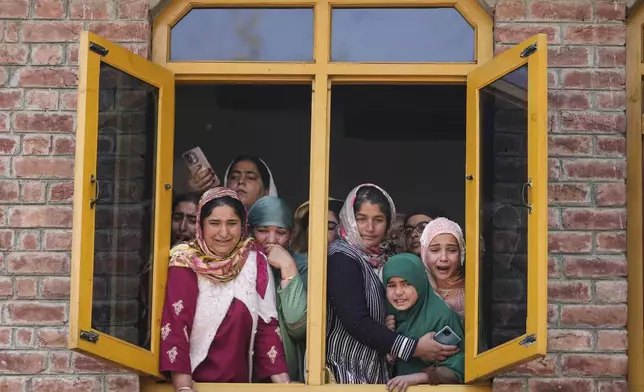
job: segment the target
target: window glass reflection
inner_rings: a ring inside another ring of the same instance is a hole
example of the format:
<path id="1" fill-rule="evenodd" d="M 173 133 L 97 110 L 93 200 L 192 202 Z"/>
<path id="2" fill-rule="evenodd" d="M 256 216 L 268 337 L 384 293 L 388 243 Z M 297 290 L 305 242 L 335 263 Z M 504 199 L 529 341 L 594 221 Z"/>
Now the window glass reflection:
<path id="1" fill-rule="evenodd" d="M 192 10 L 171 29 L 170 61 L 313 61 L 313 9 L 257 9 L 243 8 L 237 9 L 209 8 Z"/>
<path id="2" fill-rule="evenodd" d="M 337 62 L 474 62 L 474 29 L 455 8 L 409 8 L 349 9 L 343 8 L 332 10 L 332 40 L 331 60 Z"/>

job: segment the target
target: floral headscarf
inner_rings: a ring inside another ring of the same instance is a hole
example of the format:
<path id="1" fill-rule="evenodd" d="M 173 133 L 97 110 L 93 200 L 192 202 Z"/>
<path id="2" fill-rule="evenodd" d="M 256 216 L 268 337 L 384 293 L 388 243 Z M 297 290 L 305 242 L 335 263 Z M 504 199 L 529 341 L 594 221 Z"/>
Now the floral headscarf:
<path id="1" fill-rule="evenodd" d="M 350 192 L 340 212 L 340 221 L 339 236 L 366 255 L 370 265 L 375 268 L 380 268 L 386 261 L 390 254 L 390 247 L 388 243 L 383 241 L 379 247 L 369 247 L 365 244 L 360 235 L 354 211 L 354 206 L 358 191 L 364 187 L 373 187 L 380 191 L 386 198 L 390 206 L 390 212 L 388 232 L 390 231 L 396 218 L 395 204 L 388 193 L 377 185 L 368 183 L 357 186 Z M 386 238 L 388 233 L 384 233 Z"/>
<path id="2" fill-rule="evenodd" d="M 174 266 L 190 268 L 215 283 L 231 281 L 237 276 L 243 267 L 250 251 L 256 248 L 253 238 L 246 238 L 246 216 L 242 223 L 242 235 L 240 240 L 228 255 L 221 257 L 214 254 L 208 247 L 203 236 L 203 231 L 201 225 L 201 215 L 203 207 L 209 202 L 218 198 L 229 197 L 240 201 L 236 191 L 222 187 L 217 187 L 206 191 L 200 199 L 197 213 L 196 238 L 193 242 L 176 245 L 170 252 L 170 266 Z"/>
<path id="3" fill-rule="evenodd" d="M 463 267 L 465 259 L 465 251 L 464 238 L 462 230 L 458 224 L 446 218 L 437 218 L 428 223 L 423 232 L 420 239 L 422 249 L 421 254 L 425 263 L 425 253 L 431 242 L 436 236 L 443 234 L 451 234 L 457 241 L 460 252 L 460 263 Z"/>

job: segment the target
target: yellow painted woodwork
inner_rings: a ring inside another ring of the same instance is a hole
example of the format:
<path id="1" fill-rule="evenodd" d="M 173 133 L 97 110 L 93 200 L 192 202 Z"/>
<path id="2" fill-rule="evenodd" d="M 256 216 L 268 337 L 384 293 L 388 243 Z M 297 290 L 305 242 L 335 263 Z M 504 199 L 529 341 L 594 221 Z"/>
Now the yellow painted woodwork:
<path id="1" fill-rule="evenodd" d="M 76 154 L 71 284 L 69 348 L 104 359 L 119 366 L 150 375 L 158 375 L 160 323 L 165 287 L 170 238 L 169 234 L 172 189 L 165 189 L 164 184 L 172 184 L 172 160 L 167 158 L 173 156 L 174 103 L 175 81 L 171 72 L 111 42 L 91 33 L 85 32 L 81 34 L 79 58 L 80 67 L 78 105 L 78 121 L 76 139 Z M 152 331 L 151 350 L 146 350 L 91 328 L 93 287 L 95 210 L 90 208 L 90 201 L 96 194 L 96 185 L 90 181 L 90 176 L 96 173 L 97 153 L 99 86 L 100 66 L 102 62 L 159 88 L 157 128 L 157 147 L 154 209 L 155 213 L 153 233 L 154 239 L 153 259 L 155 264 L 151 281 L 153 286 Z M 98 341 L 94 343 L 79 339 L 80 330 L 96 332 L 99 336 Z M 104 58 L 88 49 L 90 41 L 110 50 Z"/>
<path id="2" fill-rule="evenodd" d="M 469 74 L 467 80 L 466 174 L 474 177 L 466 182 L 466 242 L 468 249 L 466 256 L 466 290 L 465 341 L 466 352 L 465 381 L 469 382 L 496 374 L 509 367 L 545 355 L 547 347 L 547 173 L 547 47 L 545 35 L 539 34 L 517 45 Z M 479 334 L 479 277 L 480 199 L 480 135 L 479 90 L 525 64 L 528 64 L 528 178 L 532 178 L 532 187 L 527 197 L 532 206 L 532 213 L 528 215 L 528 277 L 526 334 L 482 353 L 477 352 Z M 525 47 L 537 43 L 537 51 L 525 59 L 520 56 Z M 520 345 L 520 341 L 528 335 L 536 335 L 536 343 L 526 346 Z"/>

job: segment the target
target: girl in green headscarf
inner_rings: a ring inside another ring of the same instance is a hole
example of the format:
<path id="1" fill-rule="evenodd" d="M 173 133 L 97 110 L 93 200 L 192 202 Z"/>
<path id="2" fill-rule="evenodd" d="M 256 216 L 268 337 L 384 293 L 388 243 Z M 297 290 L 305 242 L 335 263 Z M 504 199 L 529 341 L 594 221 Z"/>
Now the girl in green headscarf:
<path id="1" fill-rule="evenodd" d="M 399 361 L 394 364 L 394 378 L 388 382 L 387 387 L 390 392 L 397 389 L 402 392 L 409 386 L 421 384 L 455 384 L 463 382 L 464 370 L 464 349 L 463 345 L 464 333 L 460 318 L 434 291 L 430 285 L 423 262 L 418 256 L 408 253 L 403 253 L 391 257 L 384 266 L 383 279 L 387 286 L 388 312 L 394 315 L 397 323 L 396 332 L 405 336 L 417 339 L 430 332 L 439 332 L 444 326 L 449 326 L 453 332 L 462 339 L 458 345 L 460 351 L 440 362 L 425 362 L 415 357 L 407 362 Z"/>

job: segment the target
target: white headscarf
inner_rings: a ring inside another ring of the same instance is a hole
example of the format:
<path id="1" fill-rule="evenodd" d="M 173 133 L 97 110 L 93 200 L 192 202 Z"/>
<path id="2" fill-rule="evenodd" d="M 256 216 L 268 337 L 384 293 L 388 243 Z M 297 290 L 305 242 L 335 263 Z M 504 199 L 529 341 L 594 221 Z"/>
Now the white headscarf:
<path id="1" fill-rule="evenodd" d="M 273 196 L 278 197 L 278 194 L 271 170 L 268 166 L 261 158 L 256 158 L 263 164 L 267 171 L 269 175 L 269 192 L 268 196 Z M 231 162 L 226 170 L 224 178 L 224 187 L 228 187 L 228 175 L 231 168 L 235 160 L 231 161 Z"/>
<path id="2" fill-rule="evenodd" d="M 424 229 L 420 239 L 421 245 L 421 255 L 424 262 L 426 251 L 433 239 L 437 236 L 443 234 L 451 234 L 457 241 L 460 252 L 460 260 L 461 266 L 464 265 L 465 255 L 464 236 L 461 228 L 457 223 L 445 218 L 438 218 L 429 222 Z"/>

